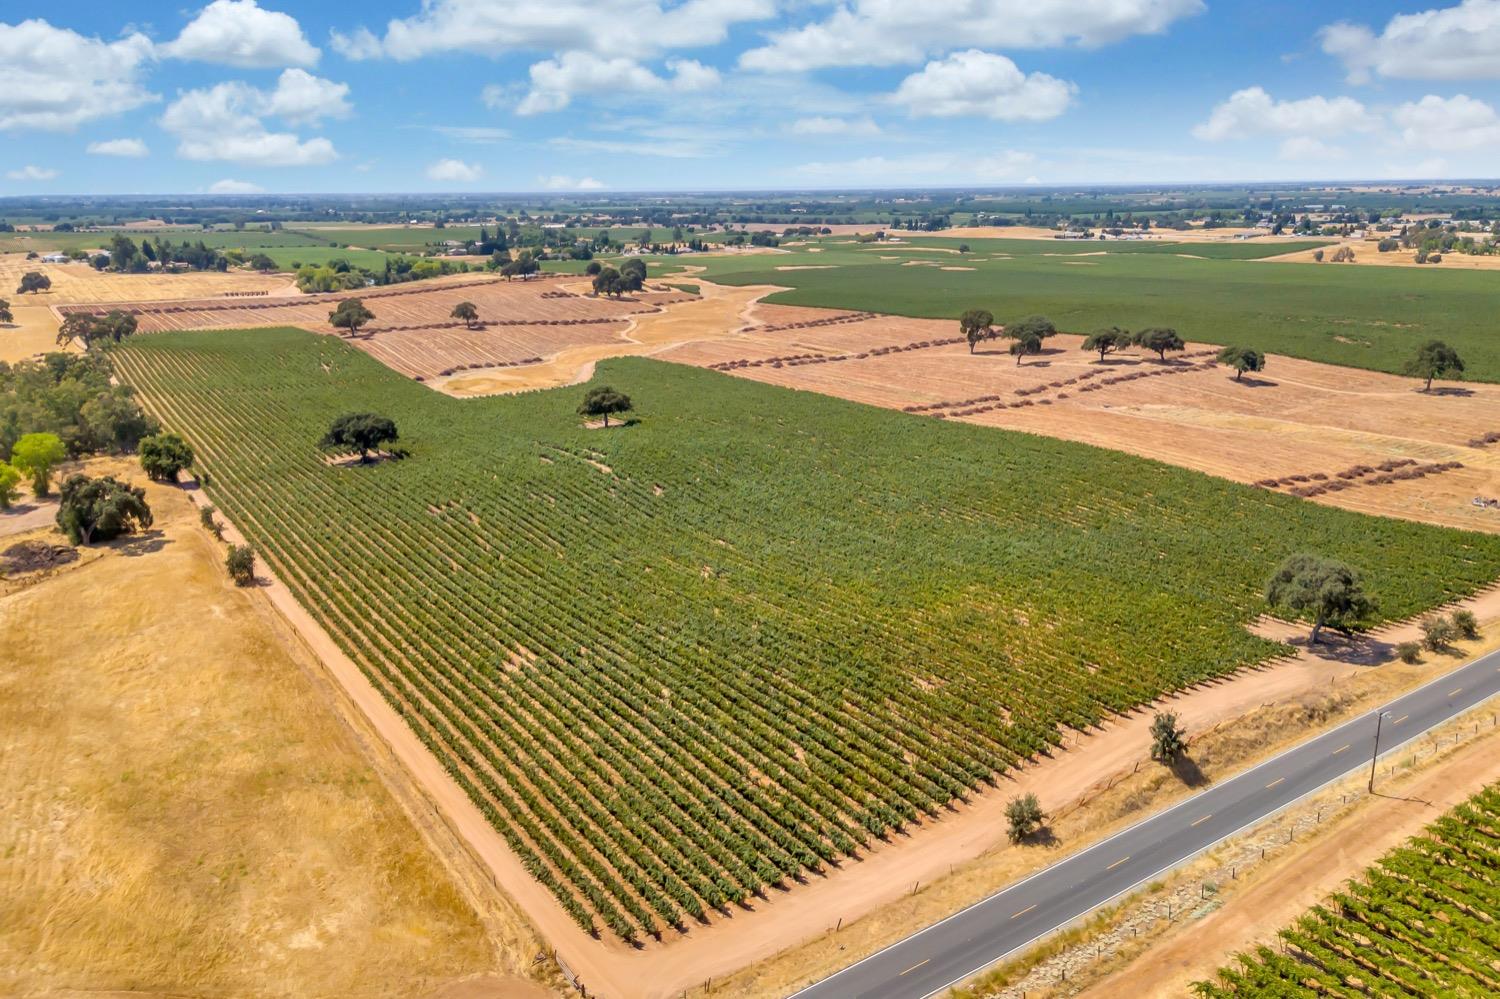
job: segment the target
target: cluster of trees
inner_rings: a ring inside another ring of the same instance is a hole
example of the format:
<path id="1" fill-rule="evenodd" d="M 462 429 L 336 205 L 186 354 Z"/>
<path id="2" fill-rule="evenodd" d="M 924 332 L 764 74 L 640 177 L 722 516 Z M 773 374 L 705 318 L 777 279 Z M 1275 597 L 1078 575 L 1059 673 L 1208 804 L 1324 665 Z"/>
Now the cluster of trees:
<path id="1" fill-rule="evenodd" d="M 106 355 L 97 352 L 86 354 L 53 353 L 12 365 L 0 361 L 0 460 L 9 460 L 17 440 L 29 433 L 55 434 L 70 456 L 103 451 L 121 452 L 133 449 L 142 438 L 157 431 L 156 423 L 144 413 L 129 387 L 111 384 L 112 367 Z"/>
<path id="2" fill-rule="evenodd" d="M 144 239 L 138 244 L 127 236 L 116 234 L 111 238 L 107 254 L 98 254 L 90 261 L 96 269 L 127 273 L 146 273 L 154 263 L 166 268 L 181 265 L 193 270 L 207 270 L 226 271 L 231 263 L 226 255 L 200 241 L 193 243 L 185 240 L 179 244 L 160 238 L 153 240 Z"/>
<path id="3" fill-rule="evenodd" d="M 618 270 L 614 267 L 602 265 L 595 261 L 590 264 L 586 272 L 593 275 L 593 290 L 596 295 L 602 294 L 618 298 L 623 294 L 639 291 L 644 285 L 646 278 L 646 264 L 640 257 L 633 257 L 624 261 Z"/>
<path id="4" fill-rule="evenodd" d="M 429 258 L 416 258 L 405 256 L 388 256 L 382 270 L 372 270 L 354 266 L 347 259 L 338 258 L 321 265 L 305 264 L 295 261 L 292 265 L 297 286 L 303 293 L 325 293 L 352 290 L 365 287 L 392 285 L 459 273 L 468 273 L 471 269 L 467 263 Z"/>
<path id="5" fill-rule="evenodd" d="M 1023 356 L 1040 353 L 1044 340 L 1058 333 L 1055 325 L 1046 316 L 1034 315 L 1007 324 L 997 330 L 993 315 L 986 309 L 972 309 L 964 312 L 959 319 L 960 331 L 967 341 L 971 354 L 980 342 L 998 337 L 1004 337 L 1010 341 L 1009 353 L 1016 357 L 1018 366 Z"/>
<path id="6" fill-rule="evenodd" d="M 520 276 L 523 280 L 540 271 L 540 258 L 529 249 L 523 249 L 513 258 L 502 252 L 496 253 L 486 265 L 486 270 L 497 271 L 509 280 Z"/>
<path id="7" fill-rule="evenodd" d="M 70 313 L 61 324 L 57 336 L 57 345 L 65 347 L 76 341 L 81 342 L 86 351 L 98 344 L 117 344 L 135 333 L 138 327 L 138 322 L 135 316 L 119 310 L 113 310 L 102 316 L 84 313 Z"/>
<path id="8" fill-rule="evenodd" d="M 1096 330 L 1083 341 L 1082 350 L 1099 353 L 1101 362 L 1109 354 L 1131 347 L 1140 347 L 1157 353 L 1164 362 L 1166 351 L 1181 351 L 1185 349 L 1185 342 L 1172 327 L 1149 327 L 1133 333 L 1118 326 L 1112 326 Z"/>

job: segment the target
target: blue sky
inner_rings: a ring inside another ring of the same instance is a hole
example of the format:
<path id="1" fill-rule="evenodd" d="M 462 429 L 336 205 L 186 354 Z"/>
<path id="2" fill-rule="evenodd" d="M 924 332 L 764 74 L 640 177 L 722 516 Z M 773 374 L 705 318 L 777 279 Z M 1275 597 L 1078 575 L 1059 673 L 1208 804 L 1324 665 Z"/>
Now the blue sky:
<path id="1" fill-rule="evenodd" d="M 373 0 L 356 5 L 287 0 L 192 0 L 186 6 L 82 0 L 57 5 L 11 0 L 0 13 L 0 194 L 414 191 L 679 190 L 1494 177 L 1500 139 L 1500 0 L 1299 0 L 510 0 Z"/>

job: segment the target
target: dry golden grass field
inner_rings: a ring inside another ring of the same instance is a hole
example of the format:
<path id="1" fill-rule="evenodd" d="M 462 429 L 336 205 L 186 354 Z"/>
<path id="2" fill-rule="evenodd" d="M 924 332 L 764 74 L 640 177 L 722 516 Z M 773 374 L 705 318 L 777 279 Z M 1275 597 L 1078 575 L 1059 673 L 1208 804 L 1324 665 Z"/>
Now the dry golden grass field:
<path id="1" fill-rule="evenodd" d="M 61 568 L 0 580 L 0 623 L 6 642 L 0 661 L 0 994 L 149 994 L 236 996 L 538 996 L 549 992 L 525 977 L 540 947 L 525 922 L 499 897 L 479 898 L 481 918 L 377 773 L 308 654 L 258 593 L 228 584 L 221 547 L 199 525 L 195 509 L 177 489 L 151 484 L 148 496 L 158 520 L 149 533 L 95 549 Z M 99 460 L 88 468 L 144 478 L 124 460 Z M 0 552 L 26 537 L 60 537 L 36 530 L 0 537 Z"/>
<path id="2" fill-rule="evenodd" d="M 249 271 L 161 273 L 138 275 L 100 272 L 83 263 L 45 264 L 38 260 L 27 260 L 22 253 L 0 254 L 0 298 L 9 298 L 13 305 L 24 298 L 13 294 L 23 273 L 39 270 L 53 281 L 50 291 L 25 295 L 24 301 L 48 305 L 143 302 L 194 298 L 253 292 L 275 294 L 293 291 L 286 275 L 253 273 Z"/>

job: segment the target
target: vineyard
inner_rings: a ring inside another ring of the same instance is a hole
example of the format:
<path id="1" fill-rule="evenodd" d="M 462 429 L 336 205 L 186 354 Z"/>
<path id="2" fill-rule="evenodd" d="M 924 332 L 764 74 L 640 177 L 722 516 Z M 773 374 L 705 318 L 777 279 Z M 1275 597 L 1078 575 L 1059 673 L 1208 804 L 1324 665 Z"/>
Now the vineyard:
<path id="1" fill-rule="evenodd" d="M 1282 947 L 1260 946 L 1254 954 L 1238 955 L 1237 964 L 1220 970 L 1216 981 L 1196 984 L 1196 993 L 1207 999 L 1233 999 L 1237 997 L 1368 996 L 1419 997 L 1442 996 L 1493 996 L 1500 993 L 1500 886 L 1500 786 L 1491 786 L 1438 820 L 1420 836 L 1382 858 L 1358 880 L 1279 933 Z"/>
<path id="2" fill-rule="evenodd" d="M 1086 727 L 1171 691 L 1264 661 L 1284 650 L 1242 627 L 1262 610 L 1259 593 L 1267 570 L 1292 551 L 1319 551 L 1359 565 L 1384 617 L 1403 617 L 1483 586 L 1500 572 L 1500 538 L 1361 516 L 1102 449 L 899 413 L 643 358 L 601 362 L 596 378 L 632 395 L 637 424 L 612 431 L 585 430 L 575 413 L 583 388 L 457 401 L 403 378 L 336 338 L 277 329 L 141 335 L 117 351 L 120 375 L 196 447 L 210 495 L 425 741 L 532 872 L 581 926 L 630 940 L 676 930 L 845 861 L 1058 744 L 1063 726 Z M 364 467 L 329 465 L 314 445 L 336 414 L 373 408 L 397 421 L 408 457 Z"/>

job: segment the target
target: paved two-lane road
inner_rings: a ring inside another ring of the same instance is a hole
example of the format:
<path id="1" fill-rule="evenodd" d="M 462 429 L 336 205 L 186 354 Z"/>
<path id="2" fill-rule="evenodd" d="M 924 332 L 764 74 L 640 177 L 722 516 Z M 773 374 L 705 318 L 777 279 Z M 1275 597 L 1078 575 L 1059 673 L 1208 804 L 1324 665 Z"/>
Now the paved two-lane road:
<path id="1" fill-rule="evenodd" d="M 1495 652 L 1155 815 L 861 961 L 795 994 L 798 999 L 920 999 L 965 981 L 1012 952 L 1065 925 L 1352 770 L 1369 765 L 1378 715 L 1384 713 L 1380 736 L 1381 755 L 1500 693 L 1500 654 Z"/>

